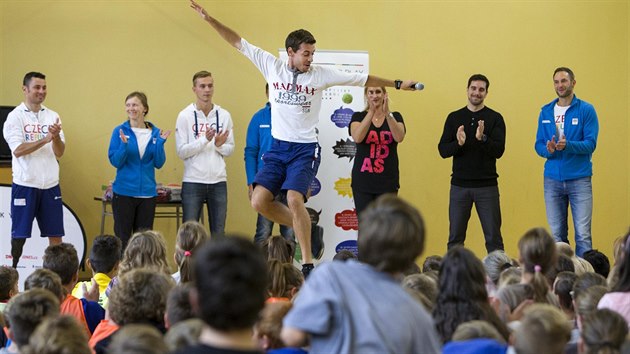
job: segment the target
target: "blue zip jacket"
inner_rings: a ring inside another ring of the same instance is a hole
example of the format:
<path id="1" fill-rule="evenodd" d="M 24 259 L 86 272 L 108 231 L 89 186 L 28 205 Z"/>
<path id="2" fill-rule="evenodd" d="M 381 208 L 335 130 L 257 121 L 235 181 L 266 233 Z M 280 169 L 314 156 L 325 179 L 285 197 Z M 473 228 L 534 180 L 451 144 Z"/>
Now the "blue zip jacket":
<path id="1" fill-rule="evenodd" d="M 108 152 L 110 163 L 117 168 L 116 178 L 113 184 L 113 192 L 117 194 L 132 197 L 156 196 L 155 168 L 160 168 L 164 165 L 166 158 L 164 148 L 164 144 L 166 140 L 160 137 L 160 130 L 151 123 L 147 122 L 152 129 L 151 135 L 151 139 L 148 143 L 142 159 L 140 157 L 137 139 L 128 120 L 114 129 L 111 138 Z M 119 130 L 122 129 L 128 140 L 126 144 L 121 141 Z"/>
<path id="2" fill-rule="evenodd" d="M 566 148 L 562 151 L 556 151 L 551 154 L 547 151 L 546 144 L 554 135 L 556 141 L 559 139 L 555 123 L 554 108 L 559 99 L 556 99 L 542 107 L 539 117 L 535 146 L 536 153 L 547 160 L 544 167 L 544 176 L 559 181 L 572 180 L 592 175 L 592 154 L 596 147 L 599 128 L 597 115 L 593 106 L 587 102 L 579 99 L 574 95 L 573 99 L 565 114 L 564 129 L 564 134 L 566 138 Z"/>
<path id="3" fill-rule="evenodd" d="M 254 114 L 248 126 L 246 140 L 246 145 L 244 151 L 244 155 L 247 180 L 247 184 L 251 185 L 254 181 L 257 172 L 262 168 L 263 164 L 262 156 L 271 146 L 273 139 L 271 132 L 271 110 L 270 105 L 268 102 L 267 105 Z"/>

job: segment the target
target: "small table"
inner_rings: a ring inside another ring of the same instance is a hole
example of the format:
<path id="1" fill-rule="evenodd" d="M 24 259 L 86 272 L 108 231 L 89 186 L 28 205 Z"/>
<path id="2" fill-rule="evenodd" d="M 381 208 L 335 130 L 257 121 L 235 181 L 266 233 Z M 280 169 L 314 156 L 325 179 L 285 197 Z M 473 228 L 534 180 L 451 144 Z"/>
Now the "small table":
<path id="1" fill-rule="evenodd" d="M 155 218 L 176 218 L 177 229 L 179 229 L 180 224 L 182 215 L 181 210 L 182 206 L 181 201 L 176 201 L 160 202 L 156 202 L 156 207 Z M 100 201 L 102 205 L 102 213 L 100 229 L 100 235 L 104 234 L 104 228 L 105 220 L 106 216 L 113 216 L 113 211 L 107 210 L 109 205 L 111 209 L 112 200 L 106 200 L 101 197 L 94 197 L 94 201 Z M 174 210 L 170 210 L 162 211 L 158 210 L 158 208 L 174 208 Z M 203 215 L 201 221 L 203 224 Z"/>

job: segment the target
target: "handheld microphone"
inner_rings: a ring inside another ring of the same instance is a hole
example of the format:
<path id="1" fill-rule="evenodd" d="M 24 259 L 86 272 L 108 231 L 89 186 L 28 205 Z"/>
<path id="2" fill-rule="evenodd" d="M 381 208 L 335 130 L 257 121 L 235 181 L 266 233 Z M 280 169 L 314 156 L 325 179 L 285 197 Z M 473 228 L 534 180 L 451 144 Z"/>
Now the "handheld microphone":
<path id="1" fill-rule="evenodd" d="M 424 85 L 423 83 L 418 82 L 414 84 L 409 88 L 412 90 L 419 90 L 417 91 L 423 90 L 425 86 Z"/>

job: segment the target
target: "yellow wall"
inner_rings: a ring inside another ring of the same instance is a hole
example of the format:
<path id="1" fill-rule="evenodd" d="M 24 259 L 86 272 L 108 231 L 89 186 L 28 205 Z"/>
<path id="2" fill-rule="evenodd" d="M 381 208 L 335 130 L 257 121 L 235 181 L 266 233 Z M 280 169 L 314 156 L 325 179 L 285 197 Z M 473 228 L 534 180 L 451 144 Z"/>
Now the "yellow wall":
<path id="1" fill-rule="evenodd" d="M 421 209 L 428 224 L 427 255 L 444 253 L 448 229 L 447 208 L 451 160 L 441 160 L 436 149 L 446 114 L 465 105 L 466 80 L 472 73 L 485 73 L 491 81 L 487 105 L 503 113 L 508 128 L 506 153 L 498 163 L 503 219 L 503 231 L 508 252 L 516 257 L 516 241 L 529 227 L 546 225 L 542 192 L 543 160 L 534 153 L 533 145 L 539 108 L 555 97 L 551 77 L 555 66 L 573 67 L 577 78 L 576 94 L 596 106 L 601 126 L 598 148 L 594 155 L 594 246 L 610 254 L 612 240 L 626 231 L 630 220 L 628 120 L 628 71 L 629 11 L 627 0 L 599 2 L 541 1 L 344 1 L 202 1 L 209 11 L 250 41 L 276 54 L 288 31 L 304 26 L 315 34 L 320 49 L 368 50 L 372 74 L 392 78 L 415 78 L 427 84 L 424 92 L 392 92 L 393 107 L 404 114 L 409 134 L 400 148 L 402 196 Z M 237 151 L 228 159 L 229 189 L 228 231 L 253 234 L 256 214 L 248 206 L 242 152 L 249 117 L 264 104 L 263 79 L 251 63 L 224 42 L 188 7 L 188 1 L 94 1 L 44 0 L 22 1 L 4 0 L 0 2 L 0 104 L 18 104 L 22 98 L 19 84 L 24 73 L 31 70 L 46 72 L 49 92 L 46 104 L 61 114 L 67 141 L 66 153 L 61 162 L 61 183 L 65 201 L 78 213 L 90 238 L 98 232 L 99 207 L 91 197 L 100 194 L 100 185 L 114 178 L 115 170 L 108 163 L 106 152 L 112 128 L 126 118 L 123 105 L 126 94 L 139 89 L 148 93 L 151 112 L 148 118 L 162 128 L 173 130 L 177 113 L 193 100 L 190 78 L 198 69 L 211 70 L 216 85 L 215 102 L 231 111 L 234 120 Z M 161 182 L 180 182 L 182 167 L 171 138 L 167 143 L 167 165 L 156 174 Z M 474 214 L 469 227 L 468 244 L 479 256 L 485 254 L 479 223 Z M 175 230 L 174 222 L 159 220 L 155 223 L 172 241 Z"/>

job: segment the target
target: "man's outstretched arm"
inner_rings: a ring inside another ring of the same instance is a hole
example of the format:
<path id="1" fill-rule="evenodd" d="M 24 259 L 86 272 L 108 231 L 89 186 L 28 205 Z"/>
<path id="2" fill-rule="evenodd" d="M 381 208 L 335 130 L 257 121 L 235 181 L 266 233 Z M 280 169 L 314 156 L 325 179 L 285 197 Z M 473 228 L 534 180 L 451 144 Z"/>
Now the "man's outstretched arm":
<path id="1" fill-rule="evenodd" d="M 197 13 L 217 31 L 220 36 L 224 39 L 231 45 L 240 50 L 241 48 L 241 36 L 233 30 L 220 22 L 214 18 L 210 16 L 204 8 L 193 0 L 191 0 L 190 7 L 194 9 Z"/>

